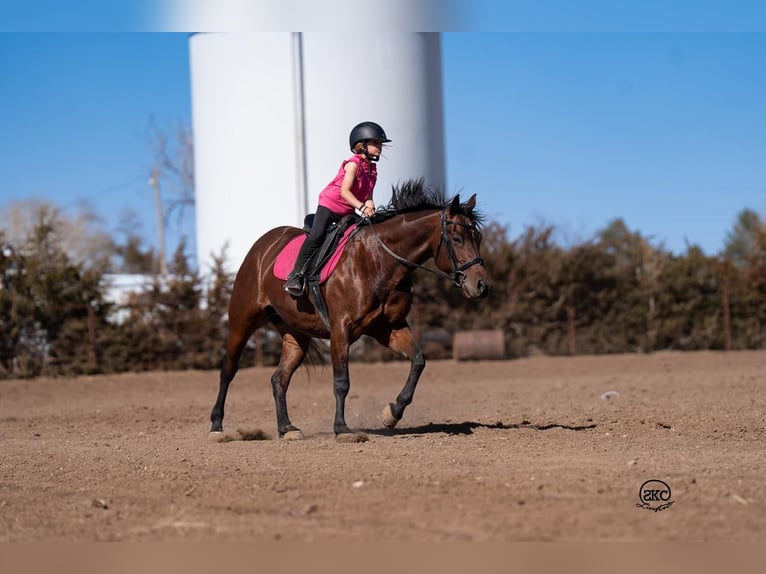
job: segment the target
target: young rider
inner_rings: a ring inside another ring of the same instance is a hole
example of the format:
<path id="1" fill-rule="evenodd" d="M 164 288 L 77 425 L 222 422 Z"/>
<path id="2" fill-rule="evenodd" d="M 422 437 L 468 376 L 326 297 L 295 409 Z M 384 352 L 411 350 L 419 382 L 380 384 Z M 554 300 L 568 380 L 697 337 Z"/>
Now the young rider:
<path id="1" fill-rule="evenodd" d="M 349 143 L 353 156 L 343 161 L 335 177 L 319 195 L 318 205 L 311 229 L 300 250 L 292 272 L 288 276 L 284 288 L 290 294 L 297 297 L 303 294 L 305 287 L 304 276 L 306 272 L 304 268 L 311 257 L 322 245 L 327 229 L 332 222 L 338 222 L 343 216 L 354 213 L 355 208 L 365 217 L 371 217 L 375 211 L 373 193 L 377 178 L 376 163 L 379 159 L 384 144 L 390 142 L 381 126 L 377 123 L 368 121 L 356 125 L 350 132 Z"/>

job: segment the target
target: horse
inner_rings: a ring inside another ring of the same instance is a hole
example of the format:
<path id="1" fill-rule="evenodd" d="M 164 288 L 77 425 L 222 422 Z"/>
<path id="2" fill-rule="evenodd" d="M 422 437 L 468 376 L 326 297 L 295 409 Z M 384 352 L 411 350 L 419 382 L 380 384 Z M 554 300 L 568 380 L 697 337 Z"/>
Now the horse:
<path id="1" fill-rule="evenodd" d="M 211 414 L 211 437 L 222 436 L 225 401 L 229 386 L 237 372 L 242 351 L 255 330 L 270 322 L 281 335 L 281 357 L 271 379 L 279 438 L 287 440 L 304 438 L 300 429 L 292 424 L 288 415 L 286 396 L 292 375 L 303 361 L 314 338 L 329 339 L 336 407 L 333 428 L 338 441 L 366 440 L 361 433 L 353 433 L 345 422 L 345 402 L 349 389 L 349 347 L 363 335 L 367 335 L 410 362 L 410 371 L 403 388 L 395 400 L 383 408 L 382 424 L 391 430 L 402 419 L 405 409 L 412 401 L 417 384 L 427 361 L 406 320 L 412 304 L 412 273 L 417 269 L 424 269 L 450 279 L 468 299 L 486 297 L 491 285 L 480 252 L 483 216 L 476 208 L 476 193 L 462 204 L 459 194 L 448 200 L 440 188 L 425 186 L 421 178 L 393 186 L 391 201 L 369 219 L 361 221 L 360 228 L 348 242 L 333 272 L 320 288 L 329 313 L 329 327 L 320 317 L 314 302 L 306 295 L 295 298 L 283 290 L 283 282 L 273 274 L 274 260 L 286 244 L 304 231 L 294 227 L 284 226 L 272 229 L 255 241 L 236 274 L 228 310 L 229 330 L 220 372 L 219 392 Z M 423 265 L 430 259 L 434 261 L 436 270 Z"/>

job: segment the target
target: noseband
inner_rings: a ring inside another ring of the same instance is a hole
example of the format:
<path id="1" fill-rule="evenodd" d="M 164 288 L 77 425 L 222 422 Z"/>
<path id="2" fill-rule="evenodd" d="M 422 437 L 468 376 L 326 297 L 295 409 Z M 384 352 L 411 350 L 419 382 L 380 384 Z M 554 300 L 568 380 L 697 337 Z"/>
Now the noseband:
<path id="1" fill-rule="evenodd" d="M 448 236 L 447 229 L 447 224 L 457 225 L 476 231 L 477 229 L 475 224 L 467 224 L 452 220 L 448 220 L 446 216 L 446 207 L 440 212 L 441 220 L 441 231 L 439 244 L 434 255 L 434 260 L 437 259 L 442 245 L 446 246 L 447 253 L 452 271 L 452 275 L 444 272 L 437 268 L 436 270 L 424 266 L 406 259 L 398 255 L 386 245 L 377 233 L 374 226 L 368 218 L 367 221 L 377 240 L 386 252 L 399 262 L 413 268 L 419 268 L 449 280 L 457 287 L 462 287 L 466 277 L 464 271 L 474 265 L 479 264 L 483 265 L 484 261 L 482 257 L 475 257 L 459 266 L 454 248 Z"/>

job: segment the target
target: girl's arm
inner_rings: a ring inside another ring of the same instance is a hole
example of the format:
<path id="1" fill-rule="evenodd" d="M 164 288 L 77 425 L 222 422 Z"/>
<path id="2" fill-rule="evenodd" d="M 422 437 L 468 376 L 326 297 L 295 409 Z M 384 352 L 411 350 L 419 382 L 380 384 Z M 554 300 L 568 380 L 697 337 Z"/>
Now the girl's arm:
<path id="1" fill-rule="evenodd" d="M 356 176 L 358 168 L 357 163 L 349 162 L 344 166 L 345 174 L 341 186 L 340 194 L 343 200 L 354 208 L 360 210 L 362 214 L 368 217 L 374 215 L 374 204 L 370 205 L 371 201 L 365 203 L 356 198 L 351 191 L 352 186 Z"/>

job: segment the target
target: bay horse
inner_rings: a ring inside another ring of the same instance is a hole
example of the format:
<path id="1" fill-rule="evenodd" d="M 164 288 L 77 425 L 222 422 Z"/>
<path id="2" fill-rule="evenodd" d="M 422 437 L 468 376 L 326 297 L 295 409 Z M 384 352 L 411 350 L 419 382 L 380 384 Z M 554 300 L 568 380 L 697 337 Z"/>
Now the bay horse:
<path id="1" fill-rule="evenodd" d="M 211 414 L 211 433 L 223 433 L 224 404 L 229 386 L 237 371 L 241 354 L 252 333 L 270 321 L 283 338 L 279 363 L 271 379 L 279 437 L 288 440 L 303 438 L 302 432 L 289 420 L 286 397 L 292 375 L 304 360 L 313 338 L 329 339 L 336 405 L 333 429 L 338 440 L 366 437 L 352 433 L 346 423 L 344 409 L 349 387 L 349 346 L 363 335 L 367 335 L 411 362 L 408 378 L 396 401 L 384 406 L 382 423 L 392 429 L 401 419 L 405 409 L 412 401 L 415 389 L 425 365 L 425 358 L 406 321 L 412 302 L 412 272 L 420 268 L 439 274 L 453 282 L 469 298 L 485 297 L 491 285 L 480 254 L 482 215 L 475 210 L 476 194 L 462 204 L 459 195 L 448 201 L 440 189 L 426 187 L 420 178 L 395 186 L 388 206 L 376 212 L 349 241 L 333 272 L 321 288 L 329 313 L 329 329 L 321 319 L 308 295 L 296 298 L 283 291 L 283 281 L 273 274 L 274 261 L 285 245 L 303 231 L 293 227 L 278 227 L 267 232 L 254 243 L 236 275 L 229 305 L 229 332 L 220 374 L 219 392 Z M 436 270 L 422 266 L 430 259 L 434 260 Z"/>

